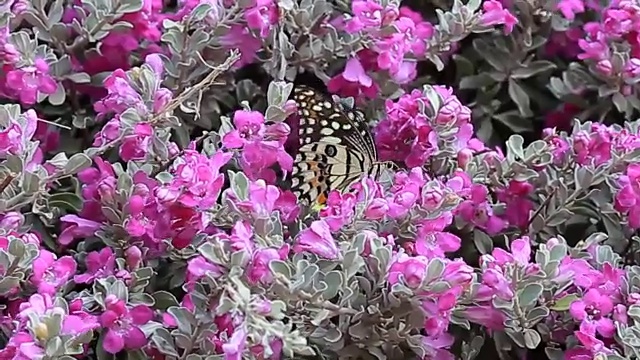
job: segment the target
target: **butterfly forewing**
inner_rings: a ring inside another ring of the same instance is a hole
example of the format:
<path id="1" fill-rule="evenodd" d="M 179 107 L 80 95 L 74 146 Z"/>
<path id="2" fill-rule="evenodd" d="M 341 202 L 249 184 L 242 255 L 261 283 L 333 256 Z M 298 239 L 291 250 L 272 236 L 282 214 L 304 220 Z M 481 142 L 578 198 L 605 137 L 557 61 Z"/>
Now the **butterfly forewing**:
<path id="1" fill-rule="evenodd" d="M 358 179 L 364 174 L 377 173 L 377 155 L 374 142 L 368 130 L 363 114 L 356 110 L 345 110 L 325 96 L 306 86 L 299 86 L 294 91 L 294 99 L 298 105 L 299 125 L 298 123 L 299 147 L 295 160 L 292 175 L 292 189 L 299 199 L 310 204 L 314 202 L 323 203 L 329 191 L 334 189 L 343 190 Z"/>

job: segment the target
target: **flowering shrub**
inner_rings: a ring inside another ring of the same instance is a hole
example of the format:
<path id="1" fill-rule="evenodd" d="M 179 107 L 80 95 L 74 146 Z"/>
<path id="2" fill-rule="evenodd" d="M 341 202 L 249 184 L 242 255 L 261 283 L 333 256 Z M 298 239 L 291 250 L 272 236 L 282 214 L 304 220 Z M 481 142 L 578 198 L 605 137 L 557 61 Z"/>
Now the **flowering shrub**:
<path id="1" fill-rule="evenodd" d="M 640 357 L 640 123 L 634 120 L 640 111 L 640 4 L 632 0 L 596 1 L 471 0 L 464 2 L 373 0 L 334 1 L 180 0 L 173 4 L 150 0 L 8 0 L 0 4 L 0 355 L 0 360 L 81 359 L 418 359 L 547 358 L 551 360 L 634 359 Z M 297 85 L 309 85 L 365 112 L 381 161 L 395 164 L 377 178 L 362 177 L 343 192 L 332 188 L 321 208 L 301 204 L 285 181 L 294 167 L 297 128 L 289 121 L 298 109 L 290 94 Z"/>

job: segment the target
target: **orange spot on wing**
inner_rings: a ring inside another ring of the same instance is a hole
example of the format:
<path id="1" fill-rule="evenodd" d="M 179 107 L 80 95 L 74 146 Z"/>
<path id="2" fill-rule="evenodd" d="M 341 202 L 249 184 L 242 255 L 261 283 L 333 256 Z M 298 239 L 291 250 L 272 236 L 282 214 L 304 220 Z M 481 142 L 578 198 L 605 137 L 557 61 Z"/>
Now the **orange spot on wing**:
<path id="1" fill-rule="evenodd" d="M 326 203 L 327 197 L 324 193 L 322 193 L 318 196 L 317 201 L 318 204 L 324 205 Z"/>

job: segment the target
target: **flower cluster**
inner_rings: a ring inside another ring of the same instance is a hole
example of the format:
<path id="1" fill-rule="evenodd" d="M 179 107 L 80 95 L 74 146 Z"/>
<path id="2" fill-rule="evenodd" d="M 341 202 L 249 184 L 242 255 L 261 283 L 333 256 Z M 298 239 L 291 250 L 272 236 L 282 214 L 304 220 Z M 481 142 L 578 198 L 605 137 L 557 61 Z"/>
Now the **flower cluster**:
<path id="1" fill-rule="evenodd" d="M 563 0 L 547 5 L 521 1 L 476 0 L 439 4 L 367 0 L 349 2 L 181 0 L 174 4 L 160 1 L 76 0 L 38 3 L 19 0 L 0 5 L 0 297 L 0 360 L 133 358 L 205 360 L 214 357 L 229 360 L 309 358 L 468 359 L 500 354 L 528 358 L 542 350 L 551 359 L 633 359 L 640 353 L 640 241 L 640 121 L 619 123 L 640 111 L 635 92 L 640 72 L 638 5 L 632 1 Z M 289 177 L 296 165 L 310 171 L 301 189 L 314 188 L 328 195 L 319 207 L 304 203 L 291 191 Z M 313 86 L 313 76 L 326 84 L 326 92 L 340 96 L 311 103 L 290 100 L 294 86 Z M 295 164 L 301 146 L 317 155 Z M 325 108 L 344 112 L 344 116 L 326 115 Z M 366 173 L 369 166 L 381 167 L 374 177 Z M 372 141 L 376 158 L 366 158 Z M 356 106 L 366 118 L 346 108 Z"/>

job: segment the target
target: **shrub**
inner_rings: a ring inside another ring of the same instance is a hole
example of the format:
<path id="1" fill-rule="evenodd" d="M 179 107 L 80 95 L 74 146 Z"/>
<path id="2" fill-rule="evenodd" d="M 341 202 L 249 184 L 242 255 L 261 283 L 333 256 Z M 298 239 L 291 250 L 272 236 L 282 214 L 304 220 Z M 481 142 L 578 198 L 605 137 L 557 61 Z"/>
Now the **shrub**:
<path id="1" fill-rule="evenodd" d="M 148 0 L 9 0 L 0 5 L 0 346 L 0 359 L 402 359 L 547 358 L 552 360 L 635 359 L 640 352 L 640 202 L 640 100 L 640 4 L 634 1 L 526 0 L 406 1 L 179 0 L 173 4 Z M 292 95 L 301 90 L 321 103 Z M 369 126 L 372 142 L 357 134 Z M 370 150 L 373 164 L 358 157 Z"/>

